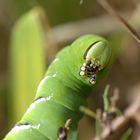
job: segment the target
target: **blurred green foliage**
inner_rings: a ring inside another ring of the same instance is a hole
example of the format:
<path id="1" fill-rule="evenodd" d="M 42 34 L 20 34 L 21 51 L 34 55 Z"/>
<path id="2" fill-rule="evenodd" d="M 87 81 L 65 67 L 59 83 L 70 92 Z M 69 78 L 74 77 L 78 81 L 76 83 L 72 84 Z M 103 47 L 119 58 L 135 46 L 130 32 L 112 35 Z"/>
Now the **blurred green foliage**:
<path id="1" fill-rule="evenodd" d="M 54 1 L 46 0 L 13 0 L 9 0 L 10 8 L 11 8 L 10 11 L 11 11 L 13 16 L 12 17 L 16 18 L 23 14 L 24 13 L 28 10 L 35 6 L 39 6 L 43 7 L 46 12 L 48 16 L 49 22 L 53 25 L 64 23 L 66 22 L 78 20 L 83 18 L 88 17 L 92 15 L 97 13 L 97 11 L 95 7 L 93 10 L 93 5 L 97 5 L 96 1 L 92 0 L 84 1 L 83 2 L 81 5 L 80 2 L 82 0 L 52 0 Z M 92 8 L 92 13 L 91 11 Z"/>
<path id="2" fill-rule="evenodd" d="M 12 123 L 12 125 L 19 120 L 33 99 L 35 95 L 36 89 L 44 73 L 45 69 L 45 65 L 44 48 L 43 49 L 44 43 L 44 33 L 40 18 L 42 16 L 42 12 L 40 8 L 35 8 L 28 13 L 22 16 L 16 23 L 12 31 L 11 39 L 10 56 L 10 86 L 11 92 L 9 100 L 9 116 L 10 126 Z"/>
<path id="3" fill-rule="evenodd" d="M 126 132 L 125 131 L 120 140 L 129 140 L 131 133 L 132 135 L 133 129 L 132 128 L 128 128 Z"/>

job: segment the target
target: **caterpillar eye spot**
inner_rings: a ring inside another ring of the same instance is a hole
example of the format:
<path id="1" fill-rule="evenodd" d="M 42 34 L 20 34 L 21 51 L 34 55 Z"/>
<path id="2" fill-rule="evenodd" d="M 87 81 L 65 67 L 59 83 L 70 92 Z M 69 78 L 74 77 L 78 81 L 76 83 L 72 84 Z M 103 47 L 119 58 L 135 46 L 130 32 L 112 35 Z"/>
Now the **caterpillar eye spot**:
<path id="1" fill-rule="evenodd" d="M 95 84 L 96 83 L 95 79 L 92 78 L 88 81 L 92 84 Z"/>
<path id="2" fill-rule="evenodd" d="M 83 71 L 85 71 L 86 67 L 85 69 L 85 66 L 82 66 L 81 69 Z"/>
<path id="3" fill-rule="evenodd" d="M 86 63 L 83 63 L 84 68 L 86 65 Z"/>
<path id="4" fill-rule="evenodd" d="M 84 76 L 85 74 L 85 72 L 84 71 L 80 71 L 80 76 Z"/>
<path id="5" fill-rule="evenodd" d="M 90 64 L 90 67 L 94 66 L 92 65 L 94 64 Z"/>

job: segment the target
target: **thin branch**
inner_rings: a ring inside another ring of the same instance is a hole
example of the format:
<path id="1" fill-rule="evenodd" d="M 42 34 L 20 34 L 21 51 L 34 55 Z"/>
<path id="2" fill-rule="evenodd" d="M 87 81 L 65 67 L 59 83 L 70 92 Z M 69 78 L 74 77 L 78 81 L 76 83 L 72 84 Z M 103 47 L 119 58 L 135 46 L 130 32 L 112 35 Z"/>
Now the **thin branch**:
<path id="1" fill-rule="evenodd" d="M 140 44 L 140 36 L 139 35 L 133 27 L 132 29 L 132 26 L 122 17 L 117 13 L 119 12 L 116 12 L 113 8 L 108 2 L 107 0 L 97 0 L 102 7 L 107 11 L 109 12 L 107 13 L 109 13 L 118 19 L 118 20 L 127 30 L 138 43 Z"/>
<path id="2" fill-rule="evenodd" d="M 140 101 L 138 101 L 140 100 L 136 101 L 127 108 L 124 112 L 124 114 L 118 117 L 109 124 L 111 125 L 109 125 L 104 128 L 102 133 L 101 134 L 101 139 L 99 140 L 105 140 L 109 138 L 112 134 L 116 132 L 123 126 L 127 125 L 130 121 L 131 120 L 135 120 L 137 123 L 138 124 L 140 125 L 140 119 L 139 121 L 140 115 Z M 93 140 L 97 139 L 95 138 L 91 139 Z"/>

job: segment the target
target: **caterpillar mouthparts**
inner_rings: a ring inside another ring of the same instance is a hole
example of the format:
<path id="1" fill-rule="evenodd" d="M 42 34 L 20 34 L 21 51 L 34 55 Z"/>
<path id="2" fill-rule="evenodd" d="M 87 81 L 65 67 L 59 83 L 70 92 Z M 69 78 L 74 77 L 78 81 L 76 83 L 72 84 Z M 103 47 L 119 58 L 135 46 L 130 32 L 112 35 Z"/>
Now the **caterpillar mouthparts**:
<path id="1" fill-rule="evenodd" d="M 89 60 L 84 63 L 83 64 L 80 69 L 80 76 L 87 76 L 89 78 L 89 82 L 92 84 L 95 84 L 96 82 L 96 74 L 97 74 L 100 69 L 101 71 L 101 68 L 99 64 L 98 63 L 97 64 L 95 60 L 94 64 L 91 60 Z"/>

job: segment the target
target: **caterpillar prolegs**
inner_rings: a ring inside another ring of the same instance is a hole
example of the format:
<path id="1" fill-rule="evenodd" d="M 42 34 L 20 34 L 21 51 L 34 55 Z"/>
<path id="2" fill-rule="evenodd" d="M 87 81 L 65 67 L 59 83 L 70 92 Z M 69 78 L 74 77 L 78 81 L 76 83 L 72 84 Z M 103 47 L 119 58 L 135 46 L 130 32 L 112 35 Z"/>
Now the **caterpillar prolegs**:
<path id="1" fill-rule="evenodd" d="M 86 35 L 81 37 L 75 41 L 69 46 L 61 50 L 58 54 L 55 59 L 49 67 L 46 73 L 44 78 L 41 82 L 37 90 L 36 94 L 35 99 L 29 107 L 26 112 L 22 118 L 18 123 L 7 135 L 3 140 L 57 140 L 57 133 L 58 129 L 65 124 L 66 120 L 71 119 L 72 121 L 70 132 L 77 129 L 77 125 L 83 114 L 79 110 L 80 105 L 86 105 L 86 99 L 89 94 L 89 90 L 96 86 L 102 78 L 106 75 L 108 71 L 111 66 L 111 53 L 112 51 L 107 40 L 99 36 L 93 35 Z"/>

